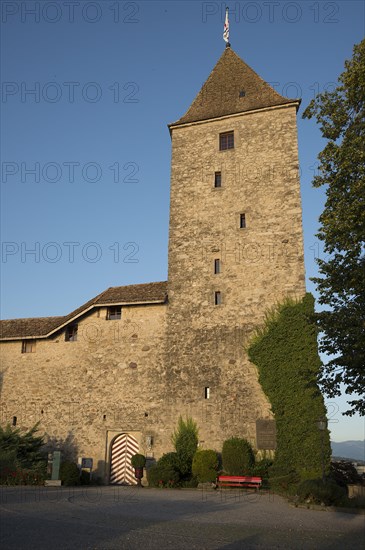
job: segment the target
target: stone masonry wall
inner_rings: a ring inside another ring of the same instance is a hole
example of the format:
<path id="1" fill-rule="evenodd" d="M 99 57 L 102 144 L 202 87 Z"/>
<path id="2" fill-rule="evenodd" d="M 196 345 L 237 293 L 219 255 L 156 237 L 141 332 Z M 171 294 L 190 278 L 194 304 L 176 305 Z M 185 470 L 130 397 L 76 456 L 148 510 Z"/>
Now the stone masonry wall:
<path id="1" fill-rule="evenodd" d="M 59 440 L 71 440 L 75 446 L 76 456 L 92 457 L 100 475 L 109 474 L 110 444 L 113 436 L 125 432 L 134 433 L 139 443 L 141 452 L 145 452 L 145 434 L 153 435 L 157 450 L 161 445 L 165 424 L 163 411 L 164 375 L 163 350 L 164 346 L 166 305 L 125 306 L 122 310 L 122 319 L 106 321 L 106 308 L 101 308 L 79 321 L 77 342 L 66 342 L 64 331 L 49 339 L 37 340 L 35 353 L 21 353 L 22 345 L 21 341 L 2 343 L 1 352 L 1 383 L 0 388 L 2 425 L 17 417 L 17 427 L 29 428 L 40 420 L 39 431 Z"/>
<path id="2" fill-rule="evenodd" d="M 168 289 L 169 305 L 167 316 L 167 359 L 170 393 L 174 394 L 181 412 L 196 409 L 199 403 L 206 410 L 205 417 L 194 412 L 204 446 L 220 450 L 223 440 L 232 435 L 247 437 L 255 447 L 256 441 L 256 420 L 272 418 L 271 407 L 258 382 L 256 368 L 248 360 L 245 348 L 254 329 L 264 321 L 265 311 L 288 296 L 303 297 L 305 285 L 295 106 L 270 109 L 172 129 L 172 159 Z M 234 131 L 235 149 L 219 151 L 219 133 Z M 214 188 L 214 172 L 222 172 L 222 188 Z M 221 291 L 222 305 L 214 305 L 214 291 Z M 214 274 L 214 259 L 221 261 L 221 273 Z M 240 213 L 246 215 L 246 228 L 240 229 Z M 209 400 L 205 398 L 206 387 L 210 388 Z"/>
<path id="3" fill-rule="evenodd" d="M 73 440 L 77 455 L 92 457 L 100 475 L 109 477 L 110 444 L 116 434 L 127 432 L 136 436 L 142 453 L 157 458 L 172 449 L 171 436 L 180 415 L 193 417 L 198 423 L 200 446 L 220 451 L 224 440 L 231 436 L 244 436 L 256 446 L 256 420 L 272 418 L 270 405 L 258 382 L 256 367 L 249 362 L 245 348 L 255 328 L 263 322 L 266 310 L 287 296 L 302 297 L 305 291 L 295 106 L 270 109 L 176 128 L 172 132 L 171 206 L 170 220 L 168 304 L 124 306 L 121 320 L 106 321 L 106 308 L 94 311 L 80 320 L 77 342 L 65 342 L 64 331 L 48 339 L 36 341 L 36 353 L 21 353 L 21 341 L 2 343 L 0 389 L 2 425 L 17 417 L 17 426 L 29 428 L 40 420 L 40 431 L 53 438 Z M 235 149 L 219 152 L 219 133 L 234 130 Z M 222 188 L 214 188 L 214 172 L 222 173 Z M 214 291 L 221 291 L 222 305 L 214 306 Z M 239 229 L 239 216 L 245 212 L 247 228 Z M 221 260 L 221 273 L 214 274 L 214 259 Z M 146 449 L 146 435 L 153 437 L 152 449 Z"/>

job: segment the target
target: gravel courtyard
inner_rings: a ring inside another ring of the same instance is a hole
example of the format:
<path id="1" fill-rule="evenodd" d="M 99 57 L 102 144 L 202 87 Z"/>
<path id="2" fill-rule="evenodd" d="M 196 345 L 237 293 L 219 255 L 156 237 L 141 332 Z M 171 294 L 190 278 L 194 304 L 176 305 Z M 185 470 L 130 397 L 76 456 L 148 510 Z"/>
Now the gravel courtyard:
<path id="1" fill-rule="evenodd" d="M 0 514 L 0 543 L 2 550 L 45 549 L 117 550 L 122 549 L 228 549 L 286 548 L 301 549 L 365 549 L 365 515 L 330 511 L 310 510 L 290 506 L 285 499 L 271 494 L 241 492 L 237 490 L 220 491 L 140 489 L 125 487 L 52 488 L 36 487 L 1 487 Z"/>

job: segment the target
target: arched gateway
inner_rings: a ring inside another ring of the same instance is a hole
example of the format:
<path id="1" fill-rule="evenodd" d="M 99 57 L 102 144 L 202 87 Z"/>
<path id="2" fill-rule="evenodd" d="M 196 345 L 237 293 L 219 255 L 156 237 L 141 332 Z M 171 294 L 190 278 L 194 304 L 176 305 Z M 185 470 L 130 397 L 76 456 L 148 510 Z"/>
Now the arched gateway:
<path id="1" fill-rule="evenodd" d="M 124 433 L 125 434 L 119 434 L 113 441 L 111 451 L 111 459 L 110 482 L 112 484 L 127 485 L 136 485 L 137 481 L 134 475 L 134 470 L 131 464 L 131 457 L 138 452 L 139 448 L 137 441 L 132 435 Z"/>

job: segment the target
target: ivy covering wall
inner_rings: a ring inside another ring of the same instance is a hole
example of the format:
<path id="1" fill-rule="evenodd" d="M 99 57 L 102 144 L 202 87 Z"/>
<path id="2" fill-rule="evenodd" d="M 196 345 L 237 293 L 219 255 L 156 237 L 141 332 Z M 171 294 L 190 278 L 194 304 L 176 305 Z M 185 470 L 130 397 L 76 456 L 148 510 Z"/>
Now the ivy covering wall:
<path id="1" fill-rule="evenodd" d="M 323 453 L 326 471 L 329 467 L 331 451 L 328 430 L 320 431 L 317 424 L 320 417 L 325 418 L 326 412 L 323 398 L 316 381 L 318 371 L 321 364 L 317 349 L 317 330 L 313 320 L 314 306 L 314 298 L 308 292 L 300 302 L 287 301 L 268 314 L 264 328 L 257 332 L 248 349 L 249 358 L 257 366 L 261 385 L 271 403 L 276 422 L 277 432 L 277 447 L 274 464 L 271 474 L 279 476 L 295 472 L 303 479 L 321 477 L 322 473 L 322 436 L 323 438 Z"/>

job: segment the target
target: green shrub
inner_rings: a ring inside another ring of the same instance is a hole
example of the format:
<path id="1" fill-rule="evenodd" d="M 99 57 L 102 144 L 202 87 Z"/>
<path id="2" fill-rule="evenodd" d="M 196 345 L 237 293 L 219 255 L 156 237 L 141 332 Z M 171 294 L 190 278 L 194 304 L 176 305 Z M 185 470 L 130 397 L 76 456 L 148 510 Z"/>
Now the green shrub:
<path id="1" fill-rule="evenodd" d="M 193 458 L 192 467 L 192 471 L 197 480 L 202 483 L 207 482 L 214 482 L 217 476 L 218 460 L 217 453 L 213 450 L 202 450 L 196 452 Z"/>
<path id="2" fill-rule="evenodd" d="M 280 494 L 287 495 L 293 495 L 296 493 L 297 487 L 301 480 L 300 476 L 297 472 L 293 471 L 283 475 L 273 475 L 273 471 L 272 468 L 269 472 L 269 480 L 270 488 L 276 492 Z"/>
<path id="3" fill-rule="evenodd" d="M 159 470 L 157 464 L 153 464 L 153 465 L 146 469 L 146 473 L 148 482 L 149 487 L 157 487 L 159 482 Z"/>
<path id="4" fill-rule="evenodd" d="M 34 485 L 42 485 L 47 477 L 47 464 L 44 460 L 43 462 L 38 462 L 33 465 L 33 467 L 26 470 L 26 483 Z"/>
<path id="5" fill-rule="evenodd" d="M 13 453 L 15 456 L 15 464 L 17 469 L 27 469 L 32 470 L 40 465 L 45 463 L 46 459 L 45 453 L 42 448 L 44 444 L 43 437 L 37 436 L 35 435 L 38 429 L 38 424 L 37 424 L 27 431 L 20 428 L 12 428 L 9 423 L 5 428 L 0 427 L 0 448 L 3 453 Z"/>
<path id="6" fill-rule="evenodd" d="M 251 470 L 254 464 L 254 454 L 251 446 L 247 440 L 233 437 L 225 441 L 224 440 L 222 452 L 223 470 L 230 475 L 247 475 L 251 473 Z"/>
<path id="7" fill-rule="evenodd" d="M 41 470 L 40 468 L 37 472 L 37 469 L 27 469 L 25 468 L 21 469 L 19 467 L 16 471 L 12 472 L 11 478 L 7 481 L 9 485 L 42 485 L 46 477 L 46 466 Z"/>
<path id="8" fill-rule="evenodd" d="M 277 438 L 277 447 L 272 472 L 277 476 L 288 474 L 293 471 L 297 472 L 302 479 L 320 477 L 322 470 L 322 455 L 324 455 L 325 468 L 328 472 L 331 453 L 328 429 L 321 432 L 318 428 L 318 420 L 327 416 L 323 398 L 316 381 L 321 368 L 317 342 L 318 332 L 314 319 L 314 297 L 307 293 L 303 299 L 297 302 L 289 299 L 267 314 L 265 326 L 257 332 L 249 344 L 248 354 L 251 361 L 258 367 L 259 381 L 272 406 L 276 422 Z"/>
<path id="9" fill-rule="evenodd" d="M 178 485 L 179 487 L 184 488 L 196 488 L 198 485 L 198 479 L 194 476 L 193 476 L 188 479 L 181 481 Z"/>
<path id="10" fill-rule="evenodd" d="M 149 486 L 154 487 L 172 487 L 177 485 L 179 480 L 179 476 L 178 472 L 174 469 L 170 467 L 162 465 L 156 464 L 147 469 L 147 478 Z"/>
<path id="11" fill-rule="evenodd" d="M 9 480 L 11 476 L 17 469 L 16 462 L 16 452 L 11 450 L 1 450 L 0 455 L 0 483 L 4 484 L 8 484 Z"/>
<path id="12" fill-rule="evenodd" d="M 178 472 L 179 472 L 179 463 L 178 456 L 176 452 L 168 452 L 170 453 L 165 453 L 157 462 L 159 466 L 162 466 L 167 467 L 173 469 Z"/>
<path id="13" fill-rule="evenodd" d="M 80 480 L 80 484 L 83 485 L 90 485 L 91 482 L 90 477 L 90 471 L 88 470 L 81 470 Z"/>
<path id="14" fill-rule="evenodd" d="M 339 485 L 346 488 L 348 484 L 362 484 L 362 477 L 358 473 L 354 465 L 349 461 L 342 460 L 337 462 L 331 462 L 330 468 L 330 472 L 329 477 Z"/>
<path id="15" fill-rule="evenodd" d="M 178 426 L 172 436 L 172 440 L 174 444 L 176 452 L 170 452 L 163 455 L 156 464 L 147 469 L 147 478 L 150 487 L 157 487 L 197 486 L 197 479 L 192 477 L 192 460 L 197 448 L 198 440 L 198 430 L 195 422 L 190 417 L 184 421 L 181 416 L 178 422 Z"/>
<path id="16" fill-rule="evenodd" d="M 33 468 L 23 468 L 19 466 L 16 460 L 16 453 L 10 451 L 0 452 L 0 484 L 9 485 L 39 485 L 43 483 L 46 478 L 46 463 L 36 463 Z"/>
<path id="17" fill-rule="evenodd" d="M 315 479 L 311 480 L 306 480 L 300 483 L 297 489 L 297 495 L 301 501 L 318 504 L 333 505 L 340 504 L 346 496 L 346 489 L 336 484 L 333 480 L 329 479 L 321 480 L 323 479 Z"/>
<path id="18" fill-rule="evenodd" d="M 67 486 L 80 485 L 80 472 L 78 467 L 76 463 L 66 461 L 61 463 L 59 475 L 63 485 Z"/>
<path id="19" fill-rule="evenodd" d="M 144 455 L 140 454 L 137 453 L 131 457 L 131 462 L 132 466 L 136 469 L 144 468 L 146 463 L 146 458 Z"/>
<path id="20" fill-rule="evenodd" d="M 273 464 L 273 459 L 264 458 L 257 462 L 256 462 L 251 471 L 253 476 L 258 476 L 264 479 L 268 479 L 269 477 L 269 473 L 270 469 Z"/>
<path id="21" fill-rule="evenodd" d="M 182 477 L 188 479 L 192 474 L 191 470 L 193 457 L 197 449 L 198 441 L 198 429 L 196 424 L 191 417 L 188 417 L 185 422 L 181 416 L 179 419 L 177 428 L 172 436 L 172 440 L 177 454 L 178 462 L 178 467 Z"/>
<path id="22" fill-rule="evenodd" d="M 46 463 L 44 455 L 40 450 L 42 443 L 42 439 L 34 437 L 35 428 L 28 432 L 22 433 L 20 429 L 13 430 L 9 425 L 4 429 L 0 429 L 0 484 L 11 485 L 35 485 L 42 484 L 46 476 Z"/>
<path id="23" fill-rule="evenodd" d="M 178 485 L 181 477 L 181 473 L 179 469 L 179 462 L 177 452 L 170 452 L 163 455 L 162 456 L 155 465 L 151 466 L 147 471 L 147 478 L 150 486 L 159 487 L 169 487 Z"/>

